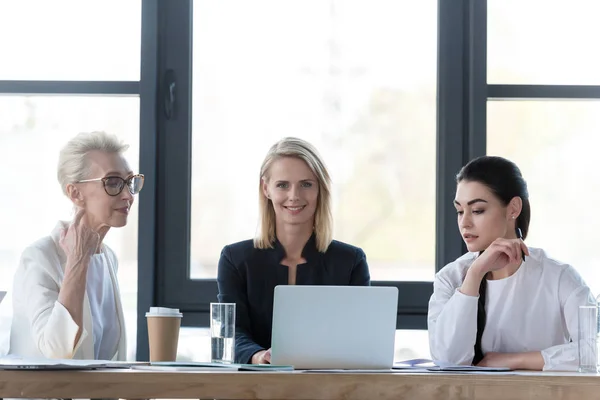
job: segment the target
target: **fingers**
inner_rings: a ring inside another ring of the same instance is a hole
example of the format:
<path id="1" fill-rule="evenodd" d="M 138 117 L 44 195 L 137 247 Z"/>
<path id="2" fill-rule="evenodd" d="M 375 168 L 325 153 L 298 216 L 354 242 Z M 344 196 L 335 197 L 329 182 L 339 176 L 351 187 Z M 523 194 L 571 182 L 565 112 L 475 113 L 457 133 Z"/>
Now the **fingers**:
<path id="1" fill-rule="evenodd" d="M 525 253 L 525 255 L 529 256 L 530 255 L 529 250 L 525 243 L 524 244 L 523 240 L 519 239 L 520 245 L 521 250 Z"/>
<path id="2" fill-rule="evenodd" d="M 80 223 L 85 214 L 85 210 L 83 208 L 79 208 L 78 206 L 77 211 L 74 217 L 71 225 L 75 226 L 79 226 Z"/>
<path id="3" fill-rule="evenodd" d="M 493 245 L 497 250 L 505 254 L 508 258 L 510 263 L 516 263 L 522 261 L 522 252 L 529 256 L 529 251 L 527 247 L 521 239 L 507 239 L 501 238 L 495 241 Z"/>
<path id="4" fill-rule="evenodd" d="M 502 240 L 498 240 L 494 242 L 494 246 L 497 250 L 498 251 L 503 253 L 507 256 L 509 264 L 510 263 L 512 263 L 516 261 L 518 257 L 517 253 L 513 244 L 504 239 Z"/>
<path id="5" fill-rule="evenodd" d="M 91 237 L 95 240 L 100 241 L 100 236 L 98 232 L 92 227 L 89 216 L 83 208 L 78 208 L 78 209 L 74 218 L 72 225 L 76 231 L 78 236 L 85 240 L 89 240 Z"/>
<path id="6" fill-rule="evenodd" d="M 263 357 L 263 359 L 266 363 L 270 363 L 271 359 L 271 349 L 268 349 L 265 353 Z"/>
<path id="7" fill-rule="evenodd" d="M 529 255 L 529 252 L 527 247 L 521 239 L 511 239 L 513 240 L 509 240 L 510 245 L 512 249 L 512 251 L 514 258 L 514 262 L 518 262 L 519 263 L 524 260 L 524 254 Z"/>
<path id="8" fill-rule="evenodd" d="M 519 241 L 511 241 L 511 243 L 510 243 L 513 250 L 513 254 L 515 258 L 514 257 L 515 262 L 518 261 L 520 261 L 522 258 L 522 252 L 521 247 Z"/>

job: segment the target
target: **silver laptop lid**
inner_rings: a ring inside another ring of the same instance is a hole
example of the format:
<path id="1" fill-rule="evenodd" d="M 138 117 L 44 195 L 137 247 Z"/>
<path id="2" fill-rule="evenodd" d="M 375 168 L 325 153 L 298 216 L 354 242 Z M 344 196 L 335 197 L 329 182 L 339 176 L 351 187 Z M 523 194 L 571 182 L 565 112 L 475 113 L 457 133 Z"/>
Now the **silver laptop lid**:
<path id="1" fill-rule="evenodd" d="M 393 364 L 397 309 L 398 289 L 394 287 L 332 286 L 292 286 L 284 285 L 275 287 L 272 338 L 272 352 L 271 363 L 279 365 L 292 365 L 297 369 L 376 369 L 391 368 Z"/>

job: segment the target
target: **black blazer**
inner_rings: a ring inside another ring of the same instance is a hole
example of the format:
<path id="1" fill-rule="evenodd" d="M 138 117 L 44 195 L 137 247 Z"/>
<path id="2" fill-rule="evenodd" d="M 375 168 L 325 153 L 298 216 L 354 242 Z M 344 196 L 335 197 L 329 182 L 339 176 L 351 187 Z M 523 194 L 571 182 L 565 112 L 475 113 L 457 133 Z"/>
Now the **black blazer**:
<path id="1" fill-rule="evenodd" d="M 277 240 L 273 249 L 255 249 L 251 239 L 226 246 L 222 250 L 218 266 L 218 275 L 217 280 L 219 292 L 218 297 L 219 302 L 236 303 L 236 326 L 235 363 L 250 363 L 253 355 L 257 352 L 271 347 L 271 337 L 274 291 L 275 285 L 288 285 L 288 267 L 280 264 L 286 253 L 282 246 Z M 347 285 L 370 286 L 370 277 L 365 254 L 361 249 L 338 241 L 332 241 L 325 253 L 320 253 L 316 247 L 314 234 L 304 247 L 302 255 L 307 262 L 297 266 L 296 285 Z"/>

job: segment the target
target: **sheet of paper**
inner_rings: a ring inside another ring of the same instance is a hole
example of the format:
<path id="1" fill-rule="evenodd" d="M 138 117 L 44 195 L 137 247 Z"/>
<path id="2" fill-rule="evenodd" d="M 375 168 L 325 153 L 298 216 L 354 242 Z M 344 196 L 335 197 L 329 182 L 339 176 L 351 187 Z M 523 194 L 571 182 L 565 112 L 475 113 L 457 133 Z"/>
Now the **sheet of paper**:
<path id="1" fill-rule="evenodd" d="M 427 372 L 434 373 L 446 374 L 475 375 L 515 375 L 515 371 L 509 370 L 495 370 L 491 371 L 481 370 L 440 370 L 442 369 L 434 370 L 432 369 Z"/>
<path id="2" fill-rule="evenodd" d="M 309 373 L 390 373 L 397 372 L 392 369 L 311 369 L 309 370 L 303 370 L 300 372 Z"/>
<path id="3" fill-rule="evenodd" d="M 221 373 L 236 372 L 239 370 L 236 368 L 222 368 L 204 367 L 182 366 L 168 366 L 146 365 L 135 365 L 131 366 L 132 371 L 133 370 L 160 371 L 161 372 L 184 372 L 205 371 L 209 371 Z"/>
<path id="4" fill-rule="evenodd" d="M 236 364 L 216 363 L 206 362 L 184 361 L 159 361 L 157 362 L 151 362 L 150 365 L 152 366 L 167 367 L 194 367 L 198 368 L 200 367 L 204 368 L 217 369 L 232 369 L 237 370 L 238 368 Z"/>
<path id="5" fill-rule="evenodd" d="M 8 355 L 4 357 L 0 357 L 0 369 L 36 369 L 40 370 L 47 369 L 83 369 L 106 368 L 118 368 L 129 369 L 132 365 L 145 364 L 138 362 L 126 362 L 103 360 L 85 360 L 63 359 L 57 359 L 35 358 L 23 357 L 12 355 Z"/>
<path id="6" fill-rule="evenodd" d="M 431 367 L 436 367 L 435 363 L 429 359 L 408 359 L 410 360 L 405 360 L 394 363 L 392 368 L 397 370 L 408 369 L 419 369 Z"/>
<path id="7" fill-rule="evenodd" d="M 266 364 L 257 365 L 247 364 L 229 364 L 221 363 L 199 362 L 179 362 L 152 362 L 150 366 L 185 368 L 197 368 L 217 370 L 261 371 L 271 372 L 280 371 L 292 371 L 295 369 L 291 366 Z"/>
<path id="8" fill-rule="evenodd" d="M 504 372 L 511 371 L 511 369 L 506 367 L 486 367 L 467 365 L 459 365 L 436 361 L 436 367 L 432 367 L 431 370 L 450 371 L 468 371 L 475 372 L 473 371 L 486 372 Z"/>
<path id="9" fill-rule="evenodd" d="M 86 369 L 103 368 L 107 366 L 108 361 L 104 360 L 83 360 L 61 359 L 28 358 L 11 356 L 0 358 L 0 369 L 9 370 L 23 369 L 24 370 L 42 370 L 46 369 L 50 370 L 61 369 Z"/>
<path id="10" fill-rule="evenodd" d="M 497 367 L 485 367 L 466 365 L 460 365 L 448 363 L 440 361 L 433 361 L 429 359 L 412 359 L 393 363 L 393 368 L 398 370 L 411 369 L 421 369 L 425 368 L 432 372 L 439 371 L 466 371 L 477 372 L 475 371 L 484 372 L 504 372 L 511 371 L 511 368 Z"/>

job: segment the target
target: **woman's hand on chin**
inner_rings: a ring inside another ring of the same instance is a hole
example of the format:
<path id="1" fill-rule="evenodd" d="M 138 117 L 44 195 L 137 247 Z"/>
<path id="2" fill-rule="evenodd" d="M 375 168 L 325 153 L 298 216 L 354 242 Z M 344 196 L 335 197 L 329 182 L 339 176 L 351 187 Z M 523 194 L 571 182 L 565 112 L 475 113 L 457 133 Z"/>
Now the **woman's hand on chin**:
<path id="1" fill-rule="evenodd" d="M 522 263 L 522 254 L 529 255 L 529 251 L 524 242 L 520 239 L 512 239 L 498 238 L 474 261 L 471 267 L 477 269 L 483 274 L 489 272 L 496 271 L 511 265 L 519 266 Z"/>

